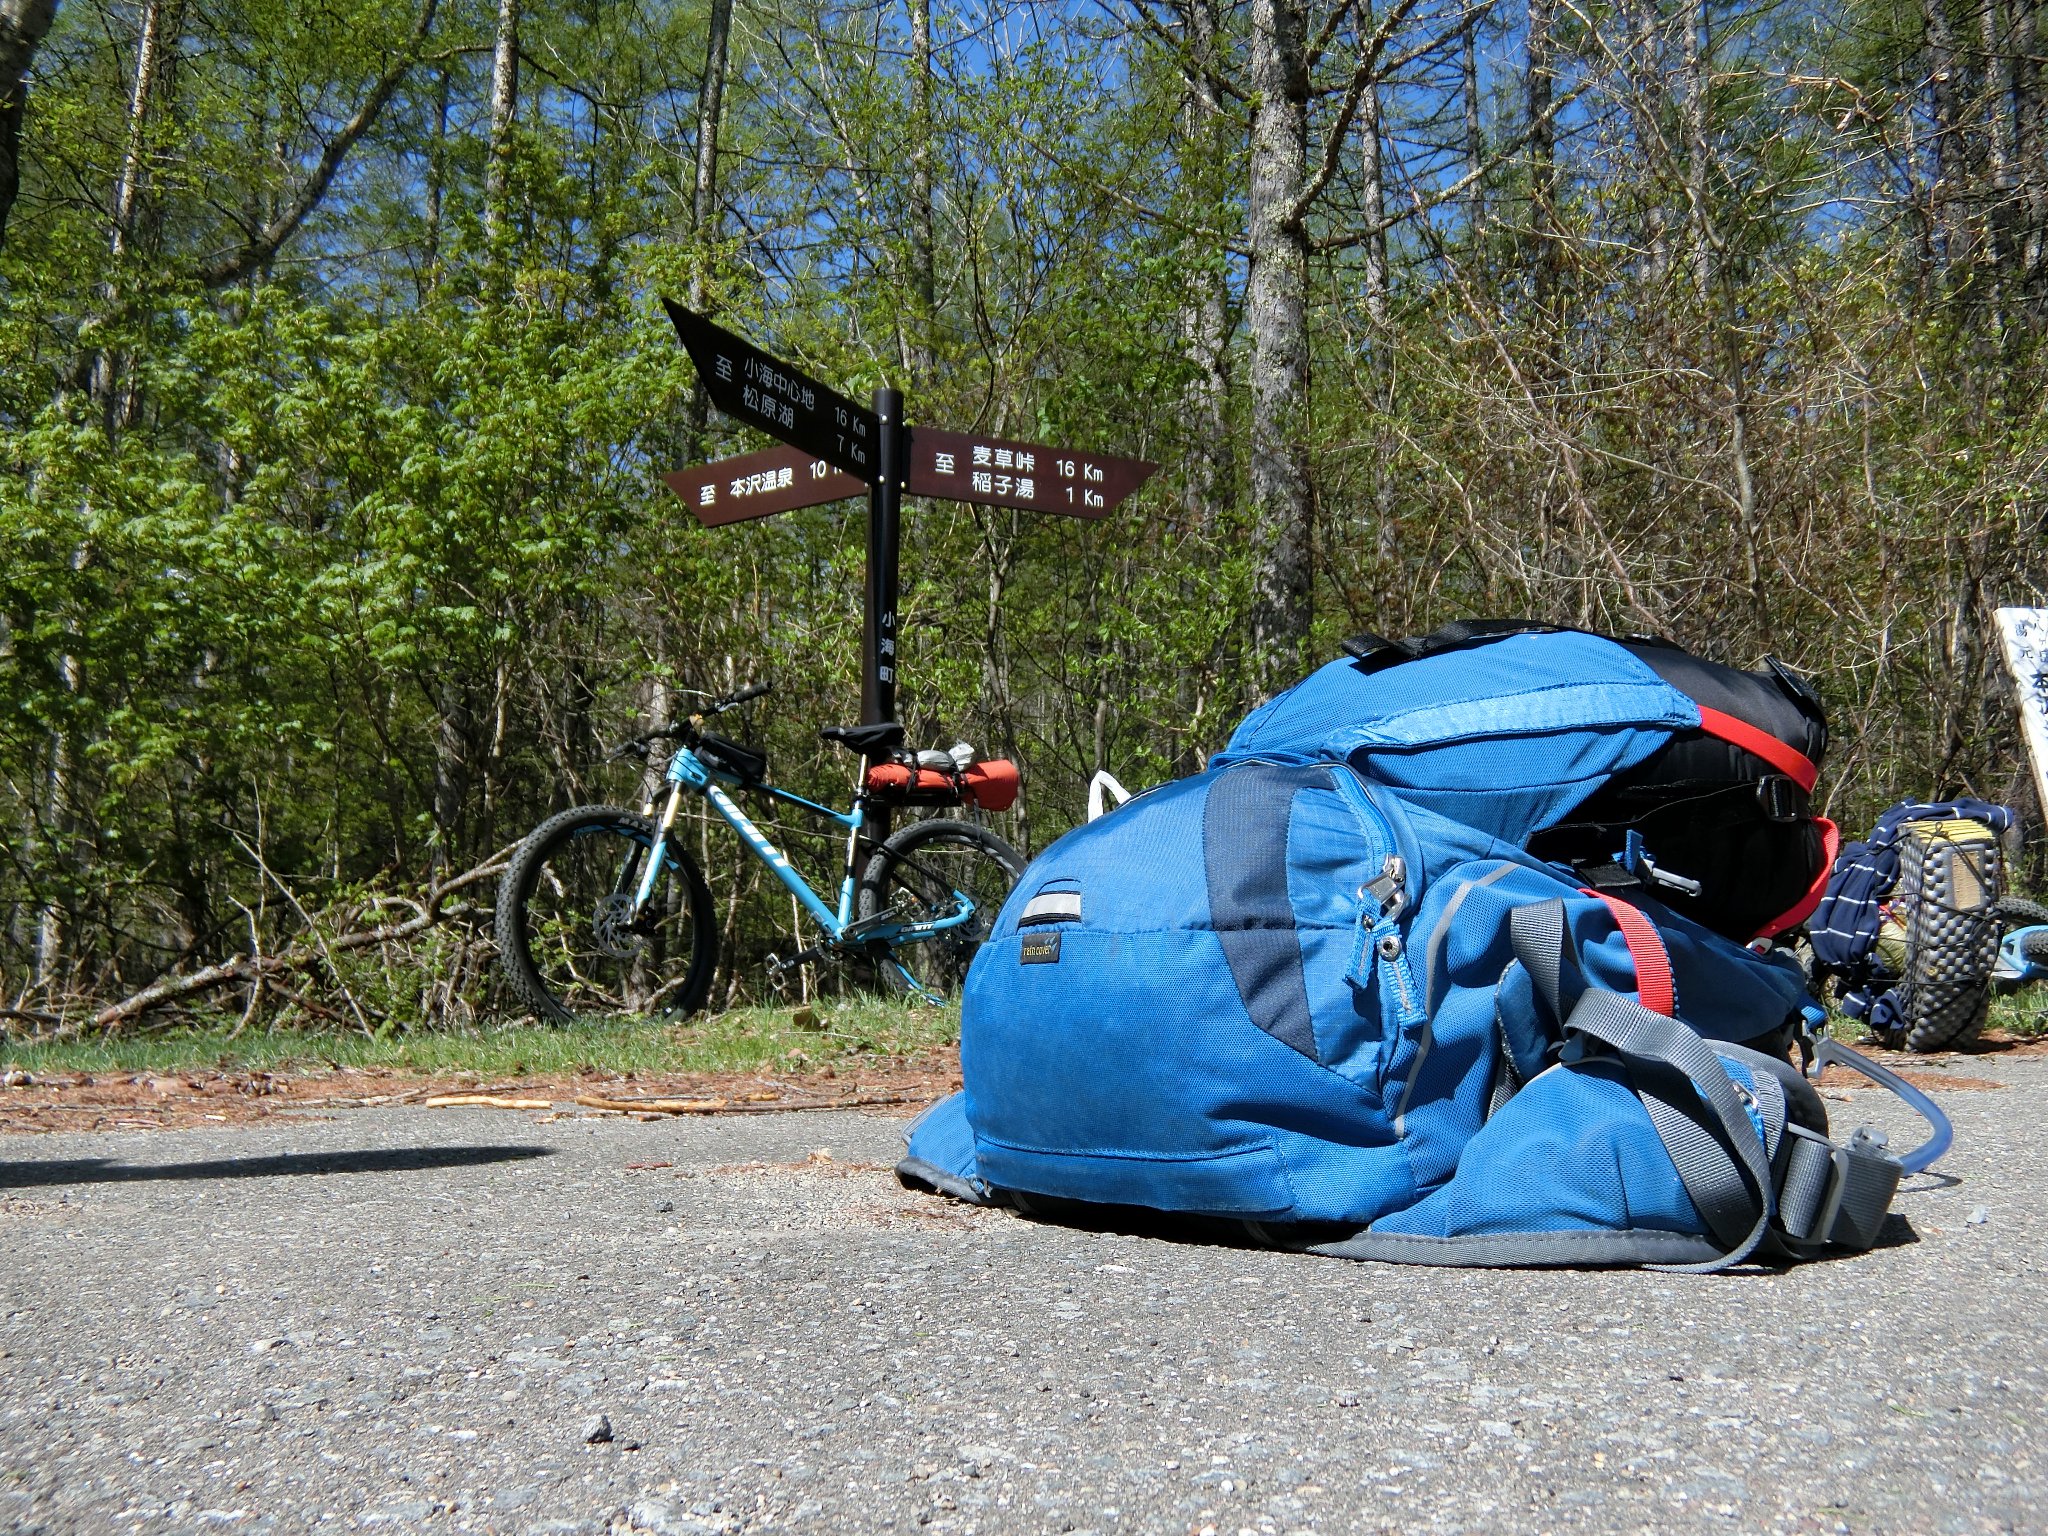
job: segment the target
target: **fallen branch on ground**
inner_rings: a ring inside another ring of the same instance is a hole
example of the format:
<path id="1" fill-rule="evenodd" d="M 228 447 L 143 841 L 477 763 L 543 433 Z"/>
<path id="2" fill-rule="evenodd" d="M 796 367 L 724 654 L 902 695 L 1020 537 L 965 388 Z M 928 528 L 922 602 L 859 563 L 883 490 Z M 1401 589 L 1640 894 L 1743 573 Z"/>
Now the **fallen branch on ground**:
<path id="1" fill-rule="evenodd" d="M 95 1015 L 89 1022 L 101 1030 L 112 1030 L 157 1007 L 231 983 L 265 984 L 275 977 L 325 967 L 331 970 L 334 952 L 354 951 L 406 940 L 468 910 L 466 906 L 445 907 L 448 899 L 466 888 L 499 876 L 518 845 L 511 843 L 468 871 L 431 884 L 423 900 L 406 903 L 414 908 L 412 915 L 402 920 L 341 934 L 328 941 L 311 927 L 312 943 L 301 941 L 275 954 L 248 953 L 185 975 L 164 977 Z M 80 1032 L 86 1026 L 82 1022 L 61 1027 L 44 1038 L 60 1038 Z"/>

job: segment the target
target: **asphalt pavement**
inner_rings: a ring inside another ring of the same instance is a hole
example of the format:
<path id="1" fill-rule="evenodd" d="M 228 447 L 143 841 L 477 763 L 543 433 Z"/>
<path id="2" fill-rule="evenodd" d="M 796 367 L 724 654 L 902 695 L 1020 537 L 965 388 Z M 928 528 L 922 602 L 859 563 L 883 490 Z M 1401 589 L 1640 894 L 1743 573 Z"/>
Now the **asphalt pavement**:
<path id="1" fill-rule="evenodd" d="M 1885 1248 L 1841 1261 L 1744 1274 L 1429 1271 L 1062 1228 L 901 1191 L 890 1175 L 904 1121 L 852 1112 L 644 1122 L 486 1110 L 370 1109 L 244 1127 L 0 1139 L 0 1528 L 19 1533 L 357 1530 L 544 1532 L 1121 1532 L 1570 1531 L 1916 1533 L 2048 1530 L 2041 1311 L 2048 1182 L 2048 1061 L 1977 1058 L 1956 1069 L 2006 1086 L 1939 1095 L 1957 1124 L 1958 1151 L 1902 1194 Z M 1908 1130 L 1887 1100 L 1860 1093 L 1829 1104 L 1840 1130 L 1866 1116 Z"/>

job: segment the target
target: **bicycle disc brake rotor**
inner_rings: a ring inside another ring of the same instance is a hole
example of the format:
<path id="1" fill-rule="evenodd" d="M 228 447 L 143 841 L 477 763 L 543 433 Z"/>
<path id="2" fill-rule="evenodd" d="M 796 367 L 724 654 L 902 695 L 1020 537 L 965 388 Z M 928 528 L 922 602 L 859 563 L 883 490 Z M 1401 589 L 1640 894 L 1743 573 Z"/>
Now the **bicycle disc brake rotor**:
<path id="1" fill-rule="evenodd" d="M 596 942 L 601 951 L 612 958 L 627 960 L 635 958 L 645 946 L 645 937 L 632 929 L 633 900 L 629 895 L 613 894 L 602 899 L 596 908 L 593 925 Z"/>

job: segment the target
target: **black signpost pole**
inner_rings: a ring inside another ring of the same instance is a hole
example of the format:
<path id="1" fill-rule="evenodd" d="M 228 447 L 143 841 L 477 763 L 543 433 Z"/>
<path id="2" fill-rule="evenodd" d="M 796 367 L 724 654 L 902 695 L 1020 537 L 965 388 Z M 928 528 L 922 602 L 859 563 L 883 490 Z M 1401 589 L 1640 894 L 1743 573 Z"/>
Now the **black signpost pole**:
<path id="1" fill-rule="evenodd" d="M 879 422 L 875 477 L 870 486 L 863 639 L 861 724 L 895 721 L 898 659 L 897 610 L 902 493 L 907 459 L 901 391 L 885 386 L 875 389 L 872 407 Z M 868 808 L 865 836 L 877 845 L 888 838 L 892 826 L 888 806 L 875 803 Z"/>
<path id="2" fill-rule="evenodd" d="M 884 385 L 874 392 L 874 411 L 880 422 L 876 478 L 870 489 L 863 657 L 862 724 L 873 724 L 894 720 L 898 650 L 897 602 L 902 497 L 905 469 L 902 392 Z"/>

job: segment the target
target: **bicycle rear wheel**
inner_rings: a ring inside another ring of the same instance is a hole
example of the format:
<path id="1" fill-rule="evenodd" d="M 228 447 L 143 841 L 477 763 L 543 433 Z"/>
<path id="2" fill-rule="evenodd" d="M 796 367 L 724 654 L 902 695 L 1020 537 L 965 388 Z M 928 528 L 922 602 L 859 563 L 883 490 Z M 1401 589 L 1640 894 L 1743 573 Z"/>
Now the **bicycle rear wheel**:
<path id="1" fill-rule="evenodd" d="M 671 840 L 654 892 L 636 920 L 630 910 L 658 833 L 652 821 L 616 807 L 593 805 L 566 810 L 544 822 L 523 843 L 501 878 L 495 924 L 501 972 L 514 993 L 541 1019 L 563 1022 L 587 1016 L 692 1013 L 703 1004 L 715 970 L 717 937 L 709 889 L 693 860 Z"/>
<path id="2" fill-rule="evenodd" d="M 963 820 L 935 819 L 912 823 L 896 832 L 868 862 L 858 890 L 858 917 L 864 920 L 890 910 L 903 922 L 927 921 L 955 911 L 955 892 L 970 898 L 975 912 L 964 924 L 889 952 L 909 977 L 878 955 L 876 967 L 886 988 L 902 993 L 916 989 L 941 998 L 957 997 L 973 958 L 992 929 L 997 914 L 1024 868 L 1024 860 L 1007 842 L 985 828 Z"/>

